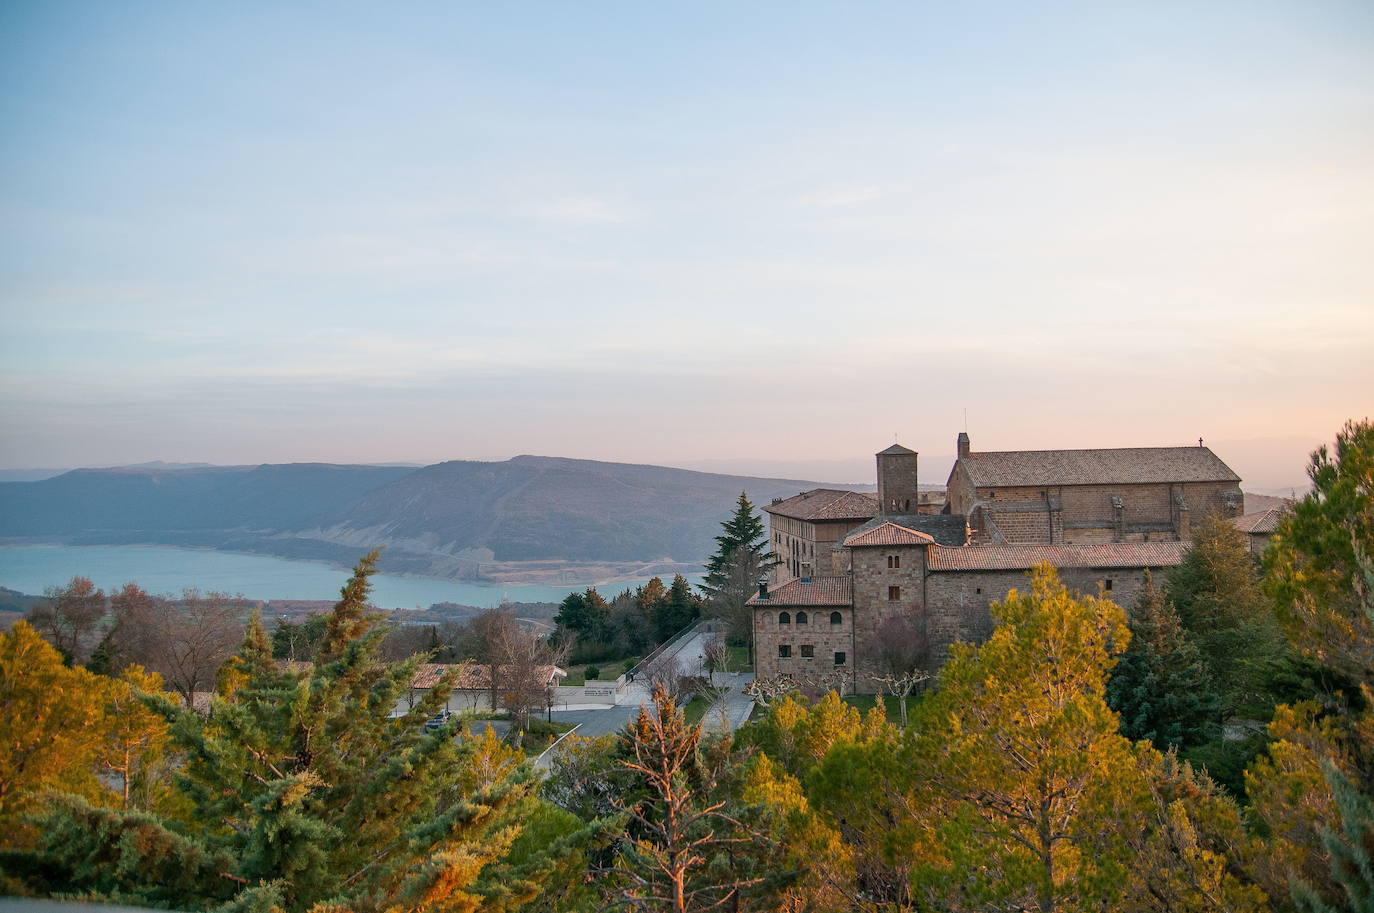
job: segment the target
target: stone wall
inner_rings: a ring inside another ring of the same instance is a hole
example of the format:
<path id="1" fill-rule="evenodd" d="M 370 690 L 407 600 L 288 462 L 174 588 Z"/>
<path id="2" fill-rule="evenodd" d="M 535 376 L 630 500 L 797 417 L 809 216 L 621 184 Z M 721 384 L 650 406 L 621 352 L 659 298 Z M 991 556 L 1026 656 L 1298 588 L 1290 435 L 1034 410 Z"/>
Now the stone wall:
<path id="1" fill-rule="evenodd" d="M 1071 486 L 981 488 L 974 492 L 980 542 L 1013 544 L 1098 544 L 1126 541 L 1157 541 L 1187 538 L 1192 523 L 1211 512 L 1220 512 L 1227 516 L 1239 516 L 1242 506 L 1238 488 L 1231 482 L 1195 483 L 1123 484 Z"/>
<path id="2" fill-rule="evenodd" d="M 849 659 L 854 665 L 853 688 L 860 693 L 873 693 L 876 689 L 875 675 L 883 674 L 875 662 L 873 645 L 883 621 L 894 614 L 907 616 L 930 637 L 929 624 L 926 612 L 927 605 L 925 548 L 918 546 L 881 546 L 849 549 L 853 569 L 854 639 L 857 659 Z M 890 587 L 898 587 L 898 599 L 891 598 Z M 889 567 L 890 559 L 894 558 L 899 567 Z"/>
<path id="3" fill-rule="evenodd" d="M 754 608 L 755 673 L 759 678 L 789 673 L 801 680 L 836 670 L 835 652 L 845 653 L 845 664 L 841 668 L 852 668 L 856 651 L 854 636 L 854 613 L 850 607 L 840 606 L 795 607 L 772 605 Z M 779 656 L 779 646 L 789 646 L 790 657 Z M 812 657 L 803 656 L 803 647 L 811 647 Z M 784 612 L 790 621 L 785 625 L 778 620 Z M 806 616 L 805 624 L 798 621 L 799 612 Z M 838 616 L 839 622 L 832 621 L 832 616 Z"/>
<path id="4" fill-rule="evenodd" d="M 879 512 L 883 515 L 894 515 L 909 514 L 919 509 L 920 495 L 918 480 L 918 456 L 915 452 L 903 453 L 880 453 L 876 455 L 879 502 Z"/>
<path id="5" fill-rule="evenodd" d="M 940 665 L 947 659 L 949 644 L 962 641 L 980 643 L 991 635 L 993 625 L 989 609 L 991 603 L 1004 600 L 1012 589 L 1024 592 L 1030 589 L 1029 570 L 1001 571 L 940 571 L 926 576 L 926 592 L 932 648 Z M 1146 572 L 1143 568 L 1119 568 L 1097 569 L 1069 568 L 1059 570 L 1060 578 L 1069 589 L 1087 595 L 1104 595 L 1129 611 L 1134 607 L 1143 586 Z M 1155 585 L 1162 585 L 1162 576 L 1167 570 L 1155 569 Z"/>

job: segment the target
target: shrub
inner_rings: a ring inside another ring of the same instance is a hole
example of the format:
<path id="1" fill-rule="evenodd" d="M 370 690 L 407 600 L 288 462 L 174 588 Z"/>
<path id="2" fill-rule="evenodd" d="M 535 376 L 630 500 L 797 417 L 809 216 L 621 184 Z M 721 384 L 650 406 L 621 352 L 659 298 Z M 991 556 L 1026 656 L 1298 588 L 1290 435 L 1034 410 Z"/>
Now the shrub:
<path id="1" fill-rule="evenodd" d="M 584 672 L 584 680 L 595 680 L 600 678 L 600 671 L 598 667 L 592 666 L 588 666 Z"/>

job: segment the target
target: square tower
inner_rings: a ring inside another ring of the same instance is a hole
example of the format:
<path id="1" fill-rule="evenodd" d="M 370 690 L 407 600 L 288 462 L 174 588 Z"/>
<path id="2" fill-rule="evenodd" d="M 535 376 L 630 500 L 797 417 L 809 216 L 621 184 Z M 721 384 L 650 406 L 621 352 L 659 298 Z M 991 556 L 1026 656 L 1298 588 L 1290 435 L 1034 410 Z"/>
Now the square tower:
<path id="1" fill-rule="evenodd" d="M 881 516 L 897 516 L 917 513 L 919 501 L 918 470 L 918 453 L 895 443 L 892 446 L 876 454 L 878 491 Z"/>

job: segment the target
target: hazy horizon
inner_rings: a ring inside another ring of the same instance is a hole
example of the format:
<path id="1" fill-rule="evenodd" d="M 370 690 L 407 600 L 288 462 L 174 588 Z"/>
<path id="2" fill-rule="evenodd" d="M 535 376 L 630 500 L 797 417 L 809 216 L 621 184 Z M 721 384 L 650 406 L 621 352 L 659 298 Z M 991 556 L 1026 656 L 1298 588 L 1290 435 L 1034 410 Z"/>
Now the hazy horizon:
<path id="1" fill-rule="evenodd" d="M 1015 3 L 645 7 L 622 5 L 456 8 L 446 4 L 190 7 L 168 3 L 13 2 L 0 7 L 0 423 L 0 468 L 175 462 L 432 462 L 536 454 L 679 466 L 867 467 L 895 437 L 924 454 L 922 481 L 940 483 L 961 428 L 984 450 L 1195 444 L 1200 436 L 1255 489 L 1300 487 L 1309 451 L 1374 404 L 1374 5 L 1354 1 L 1029 7 Z"/>
<path id="2" fill-rule="evenodd" d="M 1258 441 L 1206 443 L 1242 476 L 1242 487 L 1255 493 L 1284 495 L 1303 492 L 1309 485 L 1305 472 L 1309 453 L 1325 441 L 1308 443 L 1296 438 L 1278 438 Z M 876 472 L 873 456 L 857 456 L 844 459 L 717 457 L 695 460 L 669 460 L 651 464 L 727 475 L 806 480 L 825 483 L 875 486 Z M 43 473 L 34 480 L 76 469 L 93 469 L 164 465 L 169 468 L 238 465 L 251 466 L 273 461 L 250 461 L 240 464 L 219 464 L 201 461 L 179 463 L 157 460 L 136 463 L 116 463 L 58 467 L 0 467 L 0 475 L 23 472 Z M 955 458 L 953 453 L 921 453 L 920 458 L 920 481 L 922 485 L 944 485 Z M 422 467 L 445 461 L 385 460 L 361 465 Z M 484 458 L 456 456 L 446 460 L 480 460 L 499 462 L 523 455 L 567 458 L 569 454 L 521 454 Z M 570 457 L 577 459 L 599 459 L 605 462 L 641 462 L 598 457 Z M 348 463 L 342 460 L 280 462 Z M 1029 449 L 980 447 L 974 449 Z M 7 481 L 30 481 L 12 477 Z M 1138 446 L 1170 446 L 1154 444 L 1142 444 Z"/>

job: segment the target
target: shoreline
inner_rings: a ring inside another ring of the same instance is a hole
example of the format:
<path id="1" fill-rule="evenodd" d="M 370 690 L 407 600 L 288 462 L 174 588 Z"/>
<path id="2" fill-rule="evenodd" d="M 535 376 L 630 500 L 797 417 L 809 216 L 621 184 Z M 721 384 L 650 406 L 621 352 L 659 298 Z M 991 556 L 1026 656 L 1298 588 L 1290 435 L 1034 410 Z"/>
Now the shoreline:
<path id="1" fill-rule="evenodd" d="M 532 587 L 562 589 L 597 588 L 636 584 L 656 576 L 671 578 L 672 574 L 679 573 L 686 577 L 698 575 L 704 570 L 694 564 L 682 570 L 651 574 L 647 577 L 630 575 L 616 575 L 591 581 L 498 580 L 440 576 L 382 569 L 376 571 L 379 576 L 454 584 L 496 590 Z M 181 551 L 242 556 L 328 567 L 347 573 L 352 571 L 352 566 L 328 559 L 317 559 L 278 555 L 265 552 L 218 548 L 210 546 L 193 546 L 150 543 L 104 544 L 76 545 L 52 540 L 13 539 L 0 541 L 0 551 L 45 548 L 85 549 L 170 549 Z M 523 600 L 534 602 L 546 600 Z"/>

